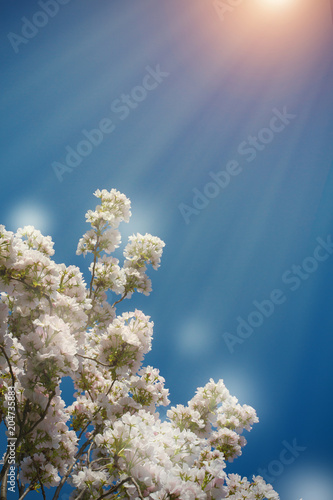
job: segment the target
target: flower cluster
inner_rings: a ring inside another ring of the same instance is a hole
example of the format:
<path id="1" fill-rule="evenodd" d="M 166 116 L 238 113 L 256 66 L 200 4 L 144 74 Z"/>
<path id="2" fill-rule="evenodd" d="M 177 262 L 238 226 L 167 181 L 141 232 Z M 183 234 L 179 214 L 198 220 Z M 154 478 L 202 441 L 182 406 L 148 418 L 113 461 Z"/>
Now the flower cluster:
<path id="1" fill-rule="evenodd" d="M 123 252 L 123 265 L 112 254 L 121 244 L 119 224 L 130 220 L 130 200 L 114 189 L 93 193 L 101 201 L 94 211 L 89 210 L 85 216 L 91 227 L 79 241 L 77 254 L 91 255 L 91 280 L 87 286 L 78 267 L 54 263 L 53 242 L 31 226 L 20 228 L 15 234 L 0 226 L 0 370 L 0 417 L 5 416 L 8 405 L 6 396 L 10 387 L 15 387 L 16 429 L 16 460 L 19 494 L 23 500 L 32 490 L 40 491 L 46 499 L 45 488 L 53 488 L 53 499 L 59 498 L 61 488 L 67 482 L 73 486 L 72 499 L 92 499 L 113 498 L 137 500 L 217 500 L 221 499 L 278 500 L 278 494 L 260 477 L 254 477 L 252 482 L 233 474 L 227 475 L 226 465 L 240 455 L 246 442 L 243 433 L 251 428 L 258 420 L 254 409 L 246 405 L 241 406 L 229 393 L 222 380 L 210 380 L 204 388 L 199 388 L 187 406 L 178 405 L 167 410 L 167 419 L 161 420 L 157 408 L 170 404 L 164 379 L 156 368 L 143 365 L 144 357 L 152 348 L 153 322 L 140 311 L 117 314 L 117 304 L 137 291 L 149 295 L 152 285 L 146 274 L 149 264 L 156 270 L 160 264 L 164 243 L 156 236 L 138 234 L 131 236 Z M 63 378 L 71 379 L 74 387 L 73 404 L 66 406 L 60 387 Z M 5 484 L 10 462 L 7 452 L 0 475 L 0 481 Z"/>
<path id="2" fill-rule="evenodd" d="M 236 474 L 230 474 L 227 480 L 228 489 L 229 489 L 228 493 L 227 498 L 234 500 L 238 500 L 244 498 L 250 498 L 262 500 L 262 499 L 273 500 L 279 500 L 279 496 L 273 489 L 271 485 L 266 484 L 262 477 L 258 476 L 253 476 L 253 481 L 250 483 L 246 478 L 242 478 Z"/>

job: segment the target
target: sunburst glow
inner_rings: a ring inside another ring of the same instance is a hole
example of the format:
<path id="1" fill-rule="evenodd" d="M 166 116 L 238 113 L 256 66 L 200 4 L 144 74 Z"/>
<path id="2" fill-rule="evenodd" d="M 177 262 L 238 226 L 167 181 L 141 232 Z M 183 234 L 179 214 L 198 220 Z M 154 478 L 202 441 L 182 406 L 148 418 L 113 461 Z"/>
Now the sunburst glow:
<path id="1" fill-rule="evenodd" d="M 297 0 L 259 0 L 260 3 L 265 6 L 270 7 L 276 8 L 292 6 L 295 2 Z"/>

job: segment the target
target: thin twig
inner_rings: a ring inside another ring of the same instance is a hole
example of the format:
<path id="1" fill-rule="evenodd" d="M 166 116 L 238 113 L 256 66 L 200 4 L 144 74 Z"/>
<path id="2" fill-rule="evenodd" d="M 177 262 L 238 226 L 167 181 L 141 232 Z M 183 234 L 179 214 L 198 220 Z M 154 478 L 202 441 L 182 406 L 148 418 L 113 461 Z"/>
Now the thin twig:
<path id="1" fill-rule="evenodd" d="M 116 379 L 113 379 L 113 380 L 106 394 L 106 396 L 108 396 L 113 387 L 113 386 L 116 381 Z"/>
<path id="2" fill-rule="evenodd" d="M 105 364 L 101 362 L 96 359 L 86 356 L 78 354 L 77 355 L 77 356 L 82 358 L 90 360 L 96 362 L 98 364 L 107 368 L 110 368 L 110 365 Z"/>
<path id="3" fill-rule="evenodd" d="M 110 494 L 113 493 L 120 487 L 128 481 L 131 480 L 131 476 L 128 476 L 128 477 L 124 479 L 119 483 L 117 484 L 105 493 L 99 497 L 98 498 L 97 500 L 100 500 L 104 498 Z"/>
<path id="4" fill-rule="evenodd" d="M 125 294 L 117 301 L 113 303 L 112 308 L 123 300 L 124 300 L 128 293 L 129 292 L 125 292 Z"/>
<path id="5" fill-rule="evenodd" d="M 80 493 L 76 498 L 76 500 L 79 500 L 84 494 L 88 489 L 87 487 L 85 488 L 83 490 L 82 489 Z"/>
<path id="6" fill-rule="evenodd" d="M 53 497 L 53 500 L 57 500 L 59 497 L 60 492 L 67 479 L 71 473 L 77 461 L 80 457 L 85 451 L 85 449 L 93 439 L 95 436 L 95 430 L 94 432 L 90 437 L 81 447 L 78 451 L 75 456 L 75 462 L 71 465 L 67 471 L 67 472 L 62 478 L 57 488 Z"/>
<path id="7" fill-rule="evenodd" d="M 91 298 L 92 293 L 93 281 L 95 277 L 95 272 L 97 257 L 97 250 L 99 245 L 100 237 L 97 233 L 97 239 L 94 251 L 94 258 L 92 272 L 92 276 L 90 284 L 89 293 L 89 298 Z"/>
<path id="8" fill-rule="evenodd" d="M 36 292 L 36 288 L 31 285 L 27 283 L 26 283 L 24 279 L 20 278 L 11 277 L 11 279 L 19 282 L 23 284 L 29 289 L 30 289 L 35 292 Z M 50 298 L 45 292 L 41 291 L 41 296 L 45 297 L 47 300 L 49 304 L 50 308 L 50 315 L 52 315 L 53 310 L 53 306 L 52 302 Z"/>
<path id="9" fill-rule="evenodd" d="M 0 348 L 3 353 L 6 360 L 8 364 L 10 372 L 12 379 L 12 383 L 14 387 L 15 384 L 15 378 L 11 365 L 10 361 L 4 348 L 4 347 L 0 345 Z"/>
<path id="10" fill-rule="evenodd" d="M 131 476 L 131 481 L 135 486 L 137 490 L 140 500 L 144 500 L 144 498 L 141 492 L 141 490 L 138 484 L 134 478 L 132 477 Z"/>
<path id="11" fill-rule="evenodd" d="M 29 430 L 25 432 L 25 438 L 26 436 L 26 435 L 31 433 L 44 419 L 47 413 L 50 406 L 52 400 L 55 395 L 55 391 L 53 391 L 49 397 L 48 402 L 44 411 L 42 415 L 33 425 Z"/>
<path id="12" fill-rule="evenodd" d="M 38 475 L 40 484 L 43 497 L 44 500 L 46 500 L 46 496 L 44 486 L 40 478 L 39 473 Z"/>
<path id="13" fill-rule="evenodd" d="M 16 393 L 15 388 L 15 378 L 11 364 L 10 360 L 8 357 L 6 352 L 4 348 L 0 344 L 0 348 L 3 353 L 8 365 L 10 372 L 12 380 L 12 384 L 14 388 L 15 407 L 15 411 L 19 425 L 21 425 L 21 419 L 18 410 L 18 405 Z"/>

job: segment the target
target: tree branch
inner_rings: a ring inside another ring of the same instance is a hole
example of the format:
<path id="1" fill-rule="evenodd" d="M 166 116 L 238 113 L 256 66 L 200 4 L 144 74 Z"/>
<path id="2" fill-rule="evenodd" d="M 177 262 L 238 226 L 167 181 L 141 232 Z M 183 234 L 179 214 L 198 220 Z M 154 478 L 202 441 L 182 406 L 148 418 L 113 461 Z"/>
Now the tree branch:
<path id="1" fill-rule="evenodd" d="M 35 292 L 36 292 L 36 288 L 31 285 L 27 283 L 26 283 L 24 279 L 20 278 L 11 277 L 11 279 L 19 282 L 23 284 L 29 289 L 30 289 Z M 42 296 L 46 298 L 49 304 L 50 308 L 50 315 L 52 315 L 53 309 L 53 305 L 50 298 L 45 292 L 41 291 L 40 290 L 41 296 Z"/>
<path id="2" fill-rule="evenodd" d="M 40 418 L 36 421 L 30 429 L 24 433 L 25 437 L 33 431 L 44 419 L 50 406 L 52 400 L 55 395 L 55 391 L 53 391 L 49 397 L 48 402 L 44 411 Z M 19 438 L 22 436 L 19 436 L 18 440 L 19 442 Z M 17 445 L 18 447 L 18 442 Z"/>
<path id="3" fill-rule="evenodd" d="M 2 477 L 2 480 L 0 492 L 0 500 L 6 500 L 7 498 L 7 481 L 8 467 L 9 465 L 7 459 L 6 462 L 4 466 L 3 467 L 4 473 Z"/>
<path id="4" fill-rule="evenodd" d="M 125 294 L 117 301 L 113 303 L 112 308 L 123 300 L 124 300 L 128 293 L 129 292 L 125 292 Z"/>
<path id="5" fill-rule="evenodd" d="M 130 479 L 133 483 L 135 486 L 137 490 L 140 500 L 144 500 L 144 498 L 141 492 L 141 490 L 138 484 L 134 478 L 132 476 Z"/>
<path id="6" fill-rule="evenodd" d="M 53 497 L 53 500 L 58 500 L 61 489 L 65 483 L 72 471 L 77 461 L 80 457 L 85 451 L 85 449 L 90 443 L 93 439 L 95 434 L 95 430 L 94 432 L 90 437 L 81 447 L 78 451 L 75 456 L 75 460 L 66 473 L 62 478 L 57 488 Z"/>
<path id="7" fill-rule="evenodd" d="M 15 378 L 10 361 L 4 348 L 0 344 L 0 348 L 6 360 L 9 367 L 10 372 L 12 380 L 12 385 L 14 388 L 15 407 L 15 411 L 19 425 L 21 425 L 21 419 L 18 410 L 18 406 L 15 388 Z"/>
<path id="8" fill-rule="evenodd" d="M 75 500 L 79 500 L 84 494 L 88 489 L 88 487 L 87 487 L 82 490 L 81 491 L 78 496 L 77 496 Z"/>
<path id="9" fill-rule="evenodd" d="M 10 361 L 5 350 L 3 346 L 0 345 L 0 348 L 3 353 L 4 356 L 6 360 L 9 367 L 10 373 L 11 375 L 13 387 L 15 384 L 15 378 L 11 365 Z"/>
<path id="10" fill-rule="evenodd" d="M 34 489 L 34 485 L 30 485 L 19 498 L 19 500 L 23 500 L 29 492 L 33 490 Z"/>
<path id="11" fill-rule="evenodd" d="M 91 298 L 92 292 L 93 282 L 95 275 L 95 271 L 97 259 L 97 250 L 99 245 L 100 237 L 100 236 L 97 232 L 97 239 L 94 251 L 94 259 L 93 263 L 92 276 L 90 284 L 89 293 L 89 298 Z"/>
<path id="12" fill-rule="evenodd" d="M 108 495 L 113 493 L 120 487 L 128 481 L 131 480 L 131 476 L 128 476 L 128 477 L 124 479 L 117 484 L 105 493 L 103 495 L 99 496 L 97 500 L 100 500 L 108 496 Z"/>
<path id="13" fill-rule="evenodd" d="M 110 368 L 110 365 L 105 364 L 101 362 L 96 359 L 86 356 L 78 354 L 75 354 L 79 357 L 93 361 L 102 366 L 107 367 L 105 368 Z"/>

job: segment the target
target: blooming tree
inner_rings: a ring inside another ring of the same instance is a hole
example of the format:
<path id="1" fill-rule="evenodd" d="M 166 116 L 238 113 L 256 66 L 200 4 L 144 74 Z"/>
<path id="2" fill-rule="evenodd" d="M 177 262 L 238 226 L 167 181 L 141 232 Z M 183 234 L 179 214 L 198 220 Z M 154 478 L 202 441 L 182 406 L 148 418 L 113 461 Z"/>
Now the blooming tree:
<path id="1" fill-rule="evenodd" d="M 119 223 L 130 219 L 130 201 L 121 193 L 113 189 L 94 192 L 100 203 L 94 211 L 88 210 L 86 218 L 91 227 L 79 241 L 77 253 L 93 257 L 90 266 L 91 279 L 88 287 L 78 267 L 53 262 L 53 242 L 31 226 L 27 226 L 13 233 L 0 226 L 0 281 L 2 289 L 0 307 L 0 415 L 7 438 L 7 448 L 2 460 L 0 499 L 6 499 L 8 491 L 15 492 L 21 500 L 36 489 L 45 498 L 59 499 L 65 482 L 73 486 L 72 499 L 193 500 L 223 499 L 279 500 L 277 493 L 259 475 L 250 481 L 235 474 L 226 474 L 226 464 L 240 455 L 246 442 L 242 432 L 258 421 L 254 408 L 246 405 L 241 406 L 229 393 L 221 379 L 216 383 L 211 379 L 204 388 L 199 388 L 187 406 L 179 405 L 168 410 L 166 419 L 161 420 L 155 408 L 169 405 L 168 392 L 157 368 L 143 365 L 144 356 L 151 348 L 153 324 L 149 317 L 139 310 L 117 315 L 116 305 L 137 291 L 149 295 L 152 284 L 146 273 L 148 264 L 158 269 L 164 244 L 158 237 L 138 234 L 131 236 L 125 249 L 123 266 L 111 255 L 120 244 Z M 71 377 L 75 388 L 74 403 L 67 407 L 61 396 L 60 383 L 64 377 Z"/>

